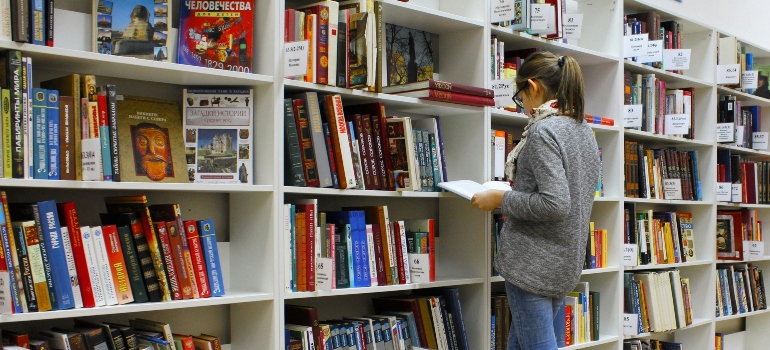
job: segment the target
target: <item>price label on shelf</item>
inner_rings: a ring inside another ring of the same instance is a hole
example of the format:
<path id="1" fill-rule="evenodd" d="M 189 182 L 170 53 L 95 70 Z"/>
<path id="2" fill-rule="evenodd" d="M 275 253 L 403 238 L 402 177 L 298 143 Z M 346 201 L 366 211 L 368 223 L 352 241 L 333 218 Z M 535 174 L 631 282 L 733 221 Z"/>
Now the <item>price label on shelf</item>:
<path id="1" fill-rule="evenodd" d="M 642 127 L 642 105 L 624 105 L 624 110 L 623 108 L 624 113 L 623 118 L 624 123 L 623 126 L 627 128 L 632 127 Z"/>
<path id="2" fill-rule="evenodd" d="M 316 285 L 318 291 L 332 291 L 332 281 L 335 277 L 334 273 L 334 261 L 330 258 L 316 258 Z"/>
<path id="3" fill-rule="evenodd" d="M 663 181 L 664 189 L 664 193 L 665 199 L 670 200 L 682 200 L 682 194 L 681 179 L 664 179 Z"/>
<path id="4" fill-rule="evenodd" d="M 495 106 L 500 107 L 510 106 L 514 104 L 512 99 L 515 92 L 514 83 L 513 79 L 504 79 L 500 80 L 492 80 L 490 87 L 494 92 Z"/>
<path id="5" fill-rule="evenodd" d="M 531 29 L 534 31 L 541 31 L 549 29 L 548 25 L 550 13 L 554 11 L 552 5 L 546 4 L 531 4 L 530 10 L 531 20 Z"/>
<path id="6" fill-rule="evenodd" d="M 767 150 L 768 148 L 768 132 L 755 132 L 753 133 L 752 134 L 752 149 L 759 150 Z"/>
<path id="7" fill-rule="evenodd" d="M 742 201 L 742 186 L 739 182 L 739 184 L 732 184 L 732 188 L 731 192 L 732 194 L 732 198 L 731 202 L 737 203 L 741 203 Z"/>
<path id="8" fill-rule="evenodd" d="M 623 248 L 623 262 L 624 266 L 638 266 L 638 246 L 635 244 L 624 244 L 622 250 Z"/>
<path id="9" fill-rule="evenodd" d="M 408 254 L 409 264 L 409 268 L 411 276 L 411 283 L 430 283 L 430 258 L 429 254 Z"/>
<path id="10" fill-rule="evenodd" d="M 492 2 L 491 11 L 491 23 L 513 20 L 517 18 L 516 13 L 515 6 L 516 0 L 497 0 Z"/>
<path id="11" fill-rule="evenodd" d="M 691 49 L 663 49 L 663 65 L 664 69 L 669 70 L 688 70 L 690 65 Z"/>
<path id="12" fill-rule="evenodd" d="M 741 77 L 741 68 L 740 64 L 732 64 L 728 65 L 716 65 L 717 75 L 716 82 L 717 84 L 730 85 L 739 84 Z"/>
<path id="13" fill-rule="evenodd" d="M 583 14 L 566 14 L 564 17 L 563 27 L 564 33 L 563 37 L 566 39 L 580 39 L 582 32 Z"/>
<path id="14" fill-rule="evenodd" d="M 655 40 L 653 41 L 648 41 L 647 54 L 642 56 L 637 57 L 636 61 L 640 63 L 644 63 L 661 62 L 663 59 L 662 53 L 663 51 L 663 40 Z"/>
<path id="15" fill-rule="evenodd" d="M 718 182 L 716 192 L 716 200 L 719 202 L 730 202 L 732 198 L 732 184 L 728 182 Z"/>
<path id="16" fill-rule="evenodd" d="M 639 322 L 638 324 L 639 319 L 637 314 L 633 314 L 623 313 L 623 334 L 626 336 L 634 336 L 639 334 Z"/>
<path id="17" fill-rule="evenodd" d="M 681 135 L 689 133 L 690 125 L 690 114 L 673 114 L 671 115 L 665 115 L 665 123 L 664 127 L 665 135 Z"/>
<path id="18" fill-rule="evenodd" d="M 284 43 L 284 77 L 298 76 L 307 74 L 308 58 L 308 41 L 301 41 L 297 42 Z"/>
<path id="19" fill-rule="evenodd" d="M 716 130 L 717 142 L 724 143 L 731 142 L 735 142 L 735 125 L 732 123 L 718 123 L 716 126 Z"/>
<path id="20" fill-rule="evenodd" d="M 641 56 L 647 54 L 648 40 L 649 37 L 648 34 L 638 34 L 636 35 L 632 35 L 624 36 L 624 46 L 623 48 L 624 58 Z"/>
<path id="21" fill-rule="evenodd" d="M 741 78 L 741 88 L 746 89 L 756 89 L 758 86 L 758 71 L 743 71 Z"/>
<path id="22" fill-rule="evenodd" d="M 760 241 L 743 241 L 744 260 L 758 260 L 764 258 L 764 242 Z"/>

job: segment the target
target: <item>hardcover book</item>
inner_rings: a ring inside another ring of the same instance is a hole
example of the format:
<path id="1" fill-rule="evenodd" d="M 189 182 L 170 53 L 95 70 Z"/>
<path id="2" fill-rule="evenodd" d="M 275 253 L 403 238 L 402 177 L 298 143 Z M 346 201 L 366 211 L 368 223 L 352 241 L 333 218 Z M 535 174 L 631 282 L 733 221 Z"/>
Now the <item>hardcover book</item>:
<path id="1" fill-rule="evenodd" d="M 177 55 L 178 63 L 202 67 L 206 67 L 239 72 L 251 73 L 252 65 L 253 35 L 253 16 L 254 0 L 218 1 L 192 0 L 194 1 L 180 1 L 180 22 Z"/>
<path id="2" fill-rule="evenodd" d="M 184 144 L 180 109 L 177 102 L 147 97 L 124 96 L 118 99 L 117 107 L 118 111 L 118 140 L 120 146 L 121 181 L 138 182 L 160 182 L 189 183 L 184 158 Z"/>
<path id="3" fill-rule="evenodd" d="M 94 52 L 111 55 L 133 57 L 158 61 L 170 61 L 168 48 L 174 41 L 168 38 L 171 26 L 170 21 L 172 17 L 172 2 L 168 0 L 93 0 L 92 48 Z"/>
<path id="4" fill-rule="evenodd" d="M 219 257 L 215 230 L 213 220 L 209 219 L 203 220 L 197 222 L 206 264 L 207 274 L 212 297 L 224 295 L 225 293 L 222 272 Z"/>
<path id="5" fill-rule="evenodd" d="M 253 184 L 253 163 L 254 151 L 253 146 L 254 118 L 253 89 L 184 89 L 184 138 L 187 169 L 190 182 L 203 183 Z"/>
<path id="6" fill-rule="evenodd" d="M 386 35 L 384 39 L 386 43 L 387 71 L 387 86 L 395 86 L 426 81 L 434 78 L 434 73 L 438 67 L 438 35 L 428 32 L 391 24 L 386 24 Z"/>

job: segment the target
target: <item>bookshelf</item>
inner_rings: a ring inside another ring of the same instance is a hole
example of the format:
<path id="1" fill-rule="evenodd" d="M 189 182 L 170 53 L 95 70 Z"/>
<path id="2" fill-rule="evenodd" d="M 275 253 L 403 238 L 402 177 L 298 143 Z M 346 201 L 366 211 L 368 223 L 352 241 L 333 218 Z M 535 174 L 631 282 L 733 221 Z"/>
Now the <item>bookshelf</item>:
<path id="1" fill-rule="evenodd" d="M 490 216 L 473 208 L 468 202 L 446 193 L 366 191 L 290 187 L 283 184 L 283 113 L 281 99 L 303 91 L 340 94 L 345 105 L 383 101 L 389 115 L 441 117 L 450 179 L 470 179 L 482 183 L 490 179 L 489 132 L 492 128 L 519 133 L 527 122 L 525 115 L 492 108 L 472 107 L 319 85 L 284 79 L 281 57 L 283 10 L 313 1 L 256 0 L 255 17 L 254 74 L 241 73 L 96 54 L 82 49 L 80 33 L 90 33 L 91 5 L 79 0 L 58 0 L 56 18 L 81 18 L 83 24 L 57 25 L 57 48 L 0 41 L 0 49 L 18 49 L 34 60 L 35 83 L 74 72 L 96 74 L 98 84 L 116 83 L 120 92 L 181 100 L 181 89 L 188 86 L 246 86 L 255 88 L 254 185 L 219 185 L 80 182 L 0 179 L 0 188 L 7 191 L 11 201 L 52 199 L 77 201 L 81 222 L 96 222 L 105 196 L 146 193 L 151 203 L 181 203 L 185 218 L 215 218 L 226 287 L 225 297 L 165 303 L 153 303 L 15 315 L 0 315 L 0 328 L 9 324 L 22 331 L 41 327 L 68 326 L 71 318 L 84 317 L 96 320 L 123 322 L 136 316 L 168 321 L 179 333 L 216 333 L 230 349 L 283 349 L 284 303 L 316 306 L 322 319 L 371 313 L 371 297 L 408 293 L 414 289 L 449 286 L 459 287 L 471 349 L 489 349 L 490 293 L 504 290 L 503 278 L 490 276 L 491 264 Z M 770 222 L 770 206 L 716 202 L 715 197 L 716 151 L 724 148 L 759 159 L 770 159 L 770 152 L 716 144 L 714 136 L 718 96 L 731 93 L 746 105 L 770 106 L 769 100 L 715 85 L 716 38 L 726 33 L 708 24 L 689 19 L 687 15 L 666 10 L 647 0 L 567 1 L 569 13 L 584 13 L 583 37 L 574 45 L 556 43 L 489 24 L 489 1 L 475 0 L 383 0 L 384 21 L 440 34 L 441 79 L 485 87 L 490 80 L 489 37 L 494 34 L 509 49 L 539 48 L 578 59 L 586 80 L 586 113 L 615 119 L 615 126 L 593 125 L 603 155 L 604 197 L 595 199 L 592 221 L 609 232 L 608 267 L 585 271 L 581 279 L 601 293 L 601 340 L 572 346 L 564 349 L 622 350 L 623 272 L 675 268 L 692 281 L 693 324 L 683 329 L 635 336 L 683 342 L 686 349 L 712 349 L 714 332 L 744 330 L 748 335 L 747 349 L 759 349 L 770 341 L 770 313 L 766 310 L 715 318 L 714 314 L 716 263 L 714 235 L 717 210 L 725 208 L 753 208 L 765 222 Z M 284 258 L 281 254 L 287 240 L 282 231 L 282 204 L 292 199 L 318 198 L 320 210 L 351 205 L 388 205 L 391 218 L 436 218 L 439 233 L 436 282 L 304 293 L 286 293 L 283 287 Z M 698 151 L 703 201 L 655 200 L 623 197 L 623 142 L 628 140 L 659 146 Z M 699 261 L 628 269 L 622 265 L 623 203 L 633 203 L 643 209 L 692 211 Z M 623 72 L 654 74 L 673 88 L 695 87 L 696 132 L 693 141 L 622 128 Z M 663 20 L 675 19 L 684 24 L 684 46 L 693 50 L 691 69 L 679 75 L 622 59 L 622 15 L 648 11 L 660 12 Z M 759 60 L 770 59 L 770 49 L 743 41 Z M 750 262 L 770 272 L 770 255 Z"/>

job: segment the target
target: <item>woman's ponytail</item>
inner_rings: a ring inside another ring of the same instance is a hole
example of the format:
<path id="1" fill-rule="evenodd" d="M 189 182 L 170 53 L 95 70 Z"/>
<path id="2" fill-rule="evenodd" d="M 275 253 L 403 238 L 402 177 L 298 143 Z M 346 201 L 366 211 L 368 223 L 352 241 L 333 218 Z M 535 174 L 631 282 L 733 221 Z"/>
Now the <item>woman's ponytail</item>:
<path id="1" fill-rule="evenodd" d="M 534 52 L 527 58 L 517 72 L 516 81 L 519 88 L 529 79 L 538 80 L 545 90 L 547 100 L 556 99 L 561 114 L 568 116 L 580 122 L 584 121 L 584 83 L 581 68 L 575 59 L 570 56 L 558 56 L 546 51 Z"/>

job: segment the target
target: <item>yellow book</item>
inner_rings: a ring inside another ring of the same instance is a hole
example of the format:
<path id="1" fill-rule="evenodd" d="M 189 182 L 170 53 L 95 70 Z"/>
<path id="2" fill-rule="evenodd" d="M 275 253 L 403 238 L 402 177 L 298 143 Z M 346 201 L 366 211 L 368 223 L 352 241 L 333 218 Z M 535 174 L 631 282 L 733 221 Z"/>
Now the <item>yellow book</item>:
<path id="1" fill-rule="evenodd" d="M 590 243 L 589 241 L 591 254 L 592 255 L 592 259 L 596 265 L 595 256 L 596 258 L 595 231 L 594 226 L 594 222 L 590 222 L 589 225 L 589 237 Z"/>
<path id="2" fill-rule="evenodd" d="M 666 263 L 675 263 L 675 259 L 674 252 L 672 236 L 671 226 L 669 222 L 665 222 L 663 226 L 663 231 L 665 244 L 666 254 Z"/>
<path id="3" fill-rule="evenodd" d="M 601 257 L 602 264 L 600 265 L 604 268 L 608 266 L 607 263 L 608 240 L 608 230 L 604 229 L 601 230 L 602 234 L 602 238 L 601 236 L 602 241 L 601 246 L 602 246 L 601 253 L 602 259 Z"/>
<path id="4" fill-rule="evenodd" d="M 12 178 L 12 154 L 11 125 L 10 90 L 3 88 L 1 97 L 2 99 L 2 140 L 3 174 L 3 178 Z"/>

